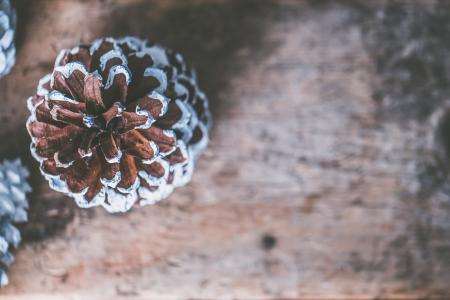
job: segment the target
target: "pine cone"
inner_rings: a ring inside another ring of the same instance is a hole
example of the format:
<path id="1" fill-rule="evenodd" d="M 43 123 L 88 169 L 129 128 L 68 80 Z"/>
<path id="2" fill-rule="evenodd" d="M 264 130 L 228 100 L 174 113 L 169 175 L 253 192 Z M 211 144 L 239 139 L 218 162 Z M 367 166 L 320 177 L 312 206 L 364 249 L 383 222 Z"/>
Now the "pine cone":
<path id="1" fill-rule="evenodd" d="M 150 45 L 145 41 L 131 37 L 119 39 L 108 38 L 97 40 L 89 45 L 81 45 L 70 50 L 63 50 L 56 59 L 54 72 L 41 79 L 35 96 L 28 99 L 28 105 L 31 115 L 26 125 L 32 138 L 31 151 L 41 165 L 41 170 L 52 188 L 72 196 L 80 207 L 104 206 L 109 212 L 123 212 L 129 210 L 137 200 L 141 205 L 154 203 L 168 196 L 175 187 L 186 184 L 191 178 L 195 160 L 206 147 L 208 140 L 207 134 L 211 122 L 207 99 L 197 86 L 196 76 L 185 64 L 181 55 L 157 45 Z"/>
<path id="2" fill-rule="evenodd" d="M 8 284 L 8 278 L 3 268 L 10 266 L 14 258 L 8 250 L 10 244 L 17 247 L 21 240 L 20 231 L 11 223 L 22 223 L 27 221 L 27 216 L 28 202 L 26 198 L 26 193 L 30 192 L 31 188 L 25 180 L 29 175 L 27 169 L 22 166 L 20 160 L 18 159 L 14 161 L 6 161 L 0 165 L 0 288 Z"/>
<path id="3" fill-rule="evenodd" d="M 15 10 L 12 8 L 9 0 L 0 0 L 0 65 L 0 78 L 10 72 L 11 69 L 15 62 L 15 49 L 14 40 L 16 21 L 16 17 Z"/>

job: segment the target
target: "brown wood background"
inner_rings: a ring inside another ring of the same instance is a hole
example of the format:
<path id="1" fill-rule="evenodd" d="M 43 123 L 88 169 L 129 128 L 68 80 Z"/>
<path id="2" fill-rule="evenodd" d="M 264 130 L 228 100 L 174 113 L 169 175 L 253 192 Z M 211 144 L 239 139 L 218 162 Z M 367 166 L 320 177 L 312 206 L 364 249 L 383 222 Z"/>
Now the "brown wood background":
<path id="1" fill-rule="evenodd" d="M 11 74 L 0 81 L 0 154 L 4 157 L 20 156 L 33 172 L 30 223 L 23 226 L 24 242 L 16 253 L 16 261 L 9 270 L 10 285 L 0 291 L 0 299 L 232 299 L 302 298 L 307 299 L 450 298 L 450 203 L 447 185 L 449 117 L 445 110 L 448 94 L 445 68 L 449 51 L 445 28 L 450 27 L 450 9 L 438 1 L 396 2 L 390 6 L 385 1 L 247 1 L 43 0 L 29 1 L 15 1 L 18 11 L 17 61 Z M 193 181 L 158 206 L 138 208 L 125 215 L 109 215 L 103 209 L 79 210 L 70 200 L 49 190 L 28 153 L 29 140 L 24 125 L 27 116 L 26 98 L 34 93 L 38 79 L 51 70 L 54 59 L 60 49 L 108 35 L 136 35 L 164 44 L 182 53 L 197 69 L 201 85 L 210 98 L 215 120 L 210 146 L 198 164 Z M 416 53 L 412 61 L 402 59 Z"/>

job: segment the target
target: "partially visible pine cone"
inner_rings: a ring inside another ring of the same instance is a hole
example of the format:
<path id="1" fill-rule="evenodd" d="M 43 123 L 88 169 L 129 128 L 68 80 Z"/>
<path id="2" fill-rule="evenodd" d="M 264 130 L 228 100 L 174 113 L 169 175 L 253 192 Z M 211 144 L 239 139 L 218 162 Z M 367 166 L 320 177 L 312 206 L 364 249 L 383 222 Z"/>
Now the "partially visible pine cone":
<path id="1" fill-rule="evenodd" d="M 186 184 L 192 176 L 194 161 L 206 147 L 211 120 L 206 96 L 199 90 L 194 72 L 186 66 L 182 56 L 158 45 L 150 45 L 145 41 L 130 36 L 122 39 L 104 38 L 87 45 L 81 45 L 70 50 L 63 50 L 56 59 L 54 72 L 41 79 L 36 95 L 27 101 L 31 115 L 26 125 L 32 138 L 31 151 L 41 165 L 41 170 L 53 189 L 63 192 L 73 197 L 79 206 L 86 207 L 101 205 L 111 212 L 123 212 L 129 210 L 137 200 L 142 204 L 152 204 L 168 196 L 175 187 Z"/>
<path id="2" fill-rule="evenodd" d="M 16 14 L 14 9 L 12 8 L 9 0 L 0 0 L 0 77 L 5 75 L 10 72 L 11 69 L 15 62 L 15 46 L 14 41 L 16 22 Z"/>
<path id="3" fill-rule="evenodd" d="M 0 288 L 8 284 L 8 279 L 4 269 L 10 266 L 14 259 L 11 253 L 8 251 L 11 245 L 17 247 L 21 240 L 20 232 L 12 223 L 22 223 L 27 221 L 27 216 L 28 202 L 26 198 L 26 193 L 30 192 L 31 188 L 25 180 L 29 175 L 28 170 L 22 166 L 20 160 L 18 159 L 14 161 L 5 161 L 0 166 Z"/>

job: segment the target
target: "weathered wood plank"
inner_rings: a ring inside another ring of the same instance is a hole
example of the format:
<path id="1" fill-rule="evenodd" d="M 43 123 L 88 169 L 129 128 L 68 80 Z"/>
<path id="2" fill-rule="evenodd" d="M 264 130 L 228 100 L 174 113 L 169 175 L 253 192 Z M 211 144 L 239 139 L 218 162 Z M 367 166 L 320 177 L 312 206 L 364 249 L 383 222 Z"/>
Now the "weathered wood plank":
<path id="1" fill-rule="evenodd" d="M 314 4 L 302 1 L 267 2 L 257 1 L 146 1 L 142 0 L 92 1 L 19 1 L 19 12 L 22 17 L 16 66 L 11 75 L 0 82 L 3 105 L 1 135 L 16 134 L 17 139 L 0 150 L 6 155 L 20 154 L 34 171 L 33 184 L 37 192 L 32 197 L 32 223 L 25 229 L 28 241 L 39 237 L 38 241 L 25 243 L 16 254 L 16 262 L 9 271 L 11 284 L 0 292 L 6 298 L 40 299 L 89 297 L 93 299 L 206 298 L 243 298 L 308 297 L 342 299 L 360 299 L 387 296 L 410 299 L 420 296 L 448 294 L 450 259 L 450 201 L 441 187 L 424 194 L 417 168 L 433 153 L 435 128 L 431 121 L 441 114 L 438 109 L 424 119 L 409 118 L 404 121 L 384 116 L 382 105 L 373 99 L 381 80 L 372 50 L 367 44 L 373 12 L 381 7 L 381 2 L 368 7 L 352 2 Z M 37 81 L 51 66 L 58 49 L 89 41 L 100 35 L 141 35 L 170 46 L 184 54 L 198 70 L 201 84 L 210 96 L 215 118 L 210 147 L 200 160 L 192 183 L 178 190 L 161 205 L 137 209 L 126 215 L 112 216 L 99 209 L 81 211 L 45 186 L 27 152 L 27 137 L 22 125 L 26 117 L 25 98 L 33 92 Z M 67 227 L 56 217 L 62 212 L 67 219 Z M 425 2 L 417 2 L 416 6 L 430 6 Z M 37 214 L 46 214 L 51 222 Z M 50 230 L 55 223 L 59 230 Z"/>

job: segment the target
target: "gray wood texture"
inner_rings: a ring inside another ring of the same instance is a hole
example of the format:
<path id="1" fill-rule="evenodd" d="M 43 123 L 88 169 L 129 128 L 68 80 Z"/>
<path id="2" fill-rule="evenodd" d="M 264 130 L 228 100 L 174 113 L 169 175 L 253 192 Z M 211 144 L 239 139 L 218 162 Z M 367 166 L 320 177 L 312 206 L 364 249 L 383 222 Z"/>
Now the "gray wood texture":
<path id="1" fill-rule="evenodd" d="M 10 285 L 0 291 L 0 299 L 274 299 L 279 298 L 312 299 L 361 299 L 386 298 L 405 299 L 450 297 L 450 202 L 446 188 L 447 168 L 445 90 L 410 80 L 411 72 L 395 62 L 406 55 L 408 40 L 384 37 L 383 33 L 398 30 L 422 22 L 434 22 L 446 8 L 435 9 L 435 1 L 396 3 L 393 14 L 394 25 L 383 25 L 383 14 L 391 14 L 383 1 L 367 3 L 363 1 L 159 1 L 127 0 L 109 1 L 17 1 L 18 13 L 17 63 L 11 74 L 0 81 L 1 154 L 6 157 L 20 155 L 33 172 L 30 223 L 23 227 L 25 239 L 9 272 Z M 28 152 L 28 139 L 24 126 L 27 115 L 26 98 L 34 93 L 38 79 L 50 71 L 58 50 L 108 35 L 136 35 L 158 42 L 181 52 L 198 71 L 200 84 L 209 96 L 214 117 L 210 146 L 198 163 L 193 181 L 159 205 L 137 208 L 124 215 L 109 215 L 102 209 L 80 210 L 68 199 L 50 190 L 42 178 Z M 429 91 L 443 91 L 433 104 L 426 98 L 413 97 L 421 84 Z M 446 46 L 445 41 L 436 39 L 437 46 L 417 56 L 419 60 Z M 408 113 L 423 103 L 430 106 L 421 114 Z M 386 77 L 394 71 L 406 73 L 404 80 Z M 413 15 L 420 10 L 429 12 L 429 18 Z"/>

